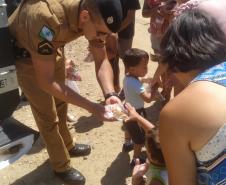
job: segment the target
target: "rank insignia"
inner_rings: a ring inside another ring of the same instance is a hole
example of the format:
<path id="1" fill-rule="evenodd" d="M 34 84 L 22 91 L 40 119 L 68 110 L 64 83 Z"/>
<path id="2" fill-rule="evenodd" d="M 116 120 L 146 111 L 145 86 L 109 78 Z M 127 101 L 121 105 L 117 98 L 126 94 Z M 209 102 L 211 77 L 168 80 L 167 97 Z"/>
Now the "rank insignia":
<path id="1" fill-rule="evenodd" d="M 52 41 L 55 34 L 53 30 L 52 30 L 46 26 L 43 26 L 39 34 L 39 35 L 42 39 L 47 40 L 51 42 Z"/>
<path id="2" fill-rule="evenodd" d="M 53 52 L 53 47 L 51 43 L 45 40 L 41 42 L 38 44 L 38 53 L 44 55 L 51 55 Z"/>

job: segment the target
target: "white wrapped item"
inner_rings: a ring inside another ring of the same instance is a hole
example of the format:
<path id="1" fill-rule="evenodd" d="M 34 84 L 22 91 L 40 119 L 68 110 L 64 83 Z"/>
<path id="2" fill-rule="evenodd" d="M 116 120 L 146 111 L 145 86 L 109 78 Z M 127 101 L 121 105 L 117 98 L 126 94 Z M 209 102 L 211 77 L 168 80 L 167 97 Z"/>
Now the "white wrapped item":
<path id="1" fill-rule="evenodd" d="M 118 121 L 122 121 L 128 117 L 127 115 L 127 111 L 126 110 L 123 106 L 124 105 L 118 104 L 109 104 L 111 105 L 107 105 L 105 106 L 106 114 L 105 112 L 105 117 L 111 119 L 109 118 L 114 118 L 118 120 Z"/>

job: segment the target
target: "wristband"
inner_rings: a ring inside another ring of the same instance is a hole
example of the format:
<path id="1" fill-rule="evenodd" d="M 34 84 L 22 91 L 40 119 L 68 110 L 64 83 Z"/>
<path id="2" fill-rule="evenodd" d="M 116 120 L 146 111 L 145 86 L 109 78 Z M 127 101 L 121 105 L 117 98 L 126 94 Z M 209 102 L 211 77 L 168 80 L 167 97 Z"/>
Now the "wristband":
<path id="1" fill-rule="evenodd" d="M 120 99 L 119 95 L 115 92 L 109 92 L 111 93 L 107 93 L 104 97 L 105 97 L 105 101 L 106 100 L 112 96 L 115 96 L 119 98 Z"/>

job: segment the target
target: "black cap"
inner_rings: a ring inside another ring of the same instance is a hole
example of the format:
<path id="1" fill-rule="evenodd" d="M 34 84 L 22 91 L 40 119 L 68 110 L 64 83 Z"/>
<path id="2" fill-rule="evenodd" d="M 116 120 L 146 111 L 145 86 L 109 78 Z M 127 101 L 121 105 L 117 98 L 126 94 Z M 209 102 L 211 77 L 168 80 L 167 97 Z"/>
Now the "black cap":
<path id="1" fill-rule="evenodd" d="M 106 25 L 109 29 L 110 30 L 115 33 L 119 30 L 122 22 L 123 17 L 121 4 L 120 0 L 95 0 L 99 9 L 101 15 L 104 20 L 104 21 Z"/>

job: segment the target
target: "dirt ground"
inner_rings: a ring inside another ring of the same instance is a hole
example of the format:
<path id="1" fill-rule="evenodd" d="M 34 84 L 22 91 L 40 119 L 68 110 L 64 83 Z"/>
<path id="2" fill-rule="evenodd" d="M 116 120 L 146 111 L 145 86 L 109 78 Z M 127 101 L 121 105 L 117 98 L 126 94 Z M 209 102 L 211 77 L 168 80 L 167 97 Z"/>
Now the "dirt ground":
<path id="1" fill-rule="evenodd" d="M 69 105 L 69 111 L 76 116 L 77 120 L 74 126 L 72 126 L 71 131 L 76 142 L 81 143 L 86 143 L 92 145 L 92 151 L 90 155 L 86 157 L 71 158 L 72 166 L 76 168 L 82 172 L 86 178 L 86 185 L 123 185 L 130 181 L 131 177 L 131 171 L 129 165 L 131 153 L 126 153 L 122 152 L 123 137 L 122 124 L 119 122 L 108 123 L 110 122 L 102 122 L 98 120 L 88 112 L 75 106 Z M 29 153 L 13 164 L 0 171 L 0 185 L 63 185 L 63 183 L 55 177 L 49 164 L 47 151 L 44 147 L 43 143 L 40 138 L 34 145 L 32 149 Z M 79 64 L 79 68 L 82 78 L 82 82 L 78 82 L 79 87 L 82 95 L 93 101 L 99 102 L 104 99 L 96 80 L 94 68 L 94 63 L 85 63 L 83 60 L 87 53 L 87 41 L 83 38 L 81 38 L 69 44 L 66 46 L 67 55 Z M 150 41 L 147 30 L 150 20 L 141 18 L 141 11 L 138 11 L 136 18 L 136 31 L 133 46 L 150 52 Z M 18 109 L 14 112 L 13 117 L 17 119 L 28 126 L 37 130 L 29 105 L 25 103 L 20 105 Z M 149 105 L 147 107 L 149 118 L 155 119 L 156 117 L 159 104 Z M 152 76 L 156 67 L 156 63 L 150 62 L 149 65 L 149 76 Z M 120 63 L 121 75 L 121 80 L 123 77 L 124 71 L 122 63 Z"/>

